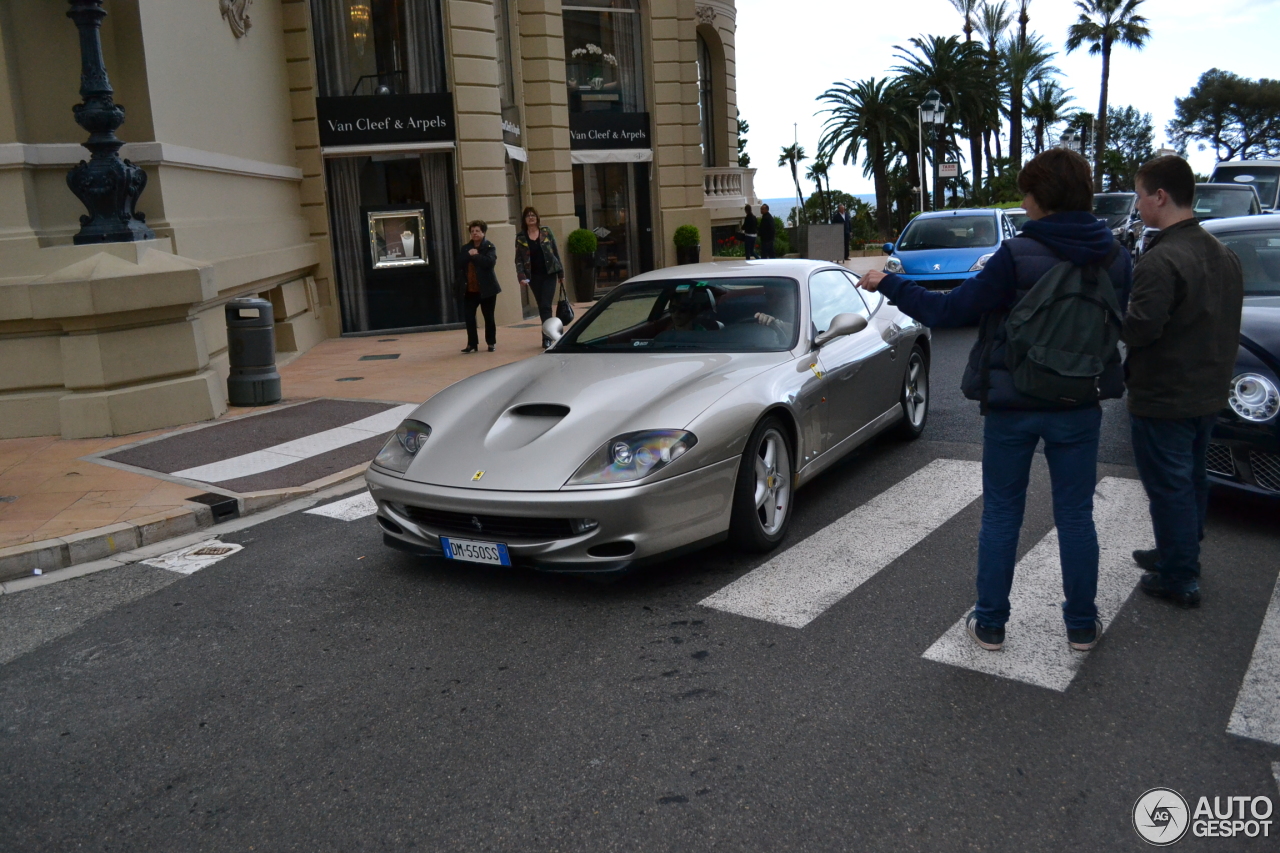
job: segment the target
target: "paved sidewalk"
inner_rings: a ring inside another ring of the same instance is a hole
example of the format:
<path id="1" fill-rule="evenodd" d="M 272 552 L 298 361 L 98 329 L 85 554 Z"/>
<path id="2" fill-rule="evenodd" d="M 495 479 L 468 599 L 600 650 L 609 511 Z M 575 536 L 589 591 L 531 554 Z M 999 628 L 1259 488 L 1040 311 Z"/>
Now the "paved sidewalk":
<path id="1" fill-rule="evenodd" d="M 279 411 L 309 400 L 369 400 L 389 404 L 420 403 L 448 385 L 483 370 L 540 354 L 540 326 L 536 319 L 499 327 L 497 351 L 462 354 L 464 330 L 328 339 L 280 368 L 284 400 L 273 407 L 234 408 L 216 422 L 112 438 L 70 440 L 48 437 L 0 440 L 0 583 L 96 560 L 200 530 L 232 514 L 246 515 L 361 476 L 372 453 L 358 455 L 359 462 L 310 481 L 241 491 L 172 474 L 173 466 L 157 465 L 160 470 L 112 462 L 106 455 L 137 461 L 119 449 L 138 447 L 133 456 L 173 435 L 190 444 L 194 457 L 207 450 L 217 435 L 204 429 L 239 424 L 241 452 L 266 450 L 251 443 L 262 413 Z M 262 483 L 262 479 L 242 478 L 229 484 Z"/>

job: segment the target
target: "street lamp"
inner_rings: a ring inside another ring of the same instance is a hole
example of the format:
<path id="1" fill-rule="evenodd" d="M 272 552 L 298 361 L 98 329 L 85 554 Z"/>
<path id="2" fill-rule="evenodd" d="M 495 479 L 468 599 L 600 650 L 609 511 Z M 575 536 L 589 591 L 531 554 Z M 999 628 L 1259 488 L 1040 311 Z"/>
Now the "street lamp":
<path id="1" fill-rule="evenodd" d="M 1081 145 L 1082 139 L 1081 135 L 1076 131 L 1068 128 L 1060 137 L 1060 147 L 1083 154 Z"/>
<path id="2" fill-rule="evenodd" d="M 920 160 L 921 211 L 925 210 L 923 125 L 927 123 L 935 125 L 934 177 L 935 199 L 935 209 L 941 207 L 944 202 L 943 194 L 938 184 L 939 178 L 940 134 L 936 126 L 943 124 L 945 120 L 946 106 L 942 103 L 940 94 L 932 88 L 918 107 L 918 120 Z"/>
<path id="3" fill-rule="evenodd" d="M 82 161 L 67 174 L 67 185 L 87 208 L 89 215 L 81 217 L 81 230 L 72 238 L 75 244 L 140 241 L 154 239 L 155 235 L 145 224 L 144 215 L 135 209 L 138 198 L 146 187 L 147 175 L 143 169 L 120 157 L 118 152 L 123 143 L 114 132 L 124 121 L 124 108 L 114 103 L 113 93 L 104 64 L 100 33 L 101 23 L 106 14 L 102 7 L 103 0 L 69 0 L 71 9 L 66 15 L 73 20 L 79 31 L 82 66 L 80 94 L 83 102 L 73 107 L 75 121 L 91 135 L 83 145 L 93 154 L 88 162 Z"/>

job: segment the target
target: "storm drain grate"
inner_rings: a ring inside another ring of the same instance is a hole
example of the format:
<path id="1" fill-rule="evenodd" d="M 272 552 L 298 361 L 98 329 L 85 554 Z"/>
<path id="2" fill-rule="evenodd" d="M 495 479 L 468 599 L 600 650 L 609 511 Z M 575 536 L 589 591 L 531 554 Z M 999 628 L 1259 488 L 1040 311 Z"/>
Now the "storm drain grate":
<path id="1" fill-rule="evenodd" d="M 342 377 L 335 380 L 335 381 L 340 382 L 346 382 L 361 381 L 364 377 L 360 377 Z"/>
<path id="2" fill-rule="evenodd" d="M 367 355 L 359 357 L 359 361 L 397 360 L 401 354 L 376 354 L 374 355 Z"/>
<path id="3" fill-rule="evenodd" d="M 513 329 L 532 328 L 541 325 L 540 323 L 523 323 L 521 324 L 516 324 L 509 327 Z"/>
<path id="4" fill-rule="evenodd" d="M 188 552 L 188 556 L 223 556 L 232 553 L 235 549 L 225 546 L 212 546 L 200 548 L 194 551 Z"/>

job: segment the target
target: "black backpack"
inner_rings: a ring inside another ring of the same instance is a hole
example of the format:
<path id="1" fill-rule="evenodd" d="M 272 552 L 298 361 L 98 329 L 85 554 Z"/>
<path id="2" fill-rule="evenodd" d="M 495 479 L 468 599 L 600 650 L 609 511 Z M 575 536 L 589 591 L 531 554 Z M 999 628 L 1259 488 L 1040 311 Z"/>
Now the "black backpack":
<path id="1" fill-rule="evenodd" d="M 1123 317 L 1108 271 L 1121 247 L 1115 243 L 1101 264 L 1079 267 L 1067 260 L 1055 265 L 1011 308 L 1006 321 L 1005 362 L 1017 391 L 1031 397 L 1065 405 L 1077 405 L 1099 400 L 1099 380 L 1106 368 L 1120 359 L 1118 347 Z"/>

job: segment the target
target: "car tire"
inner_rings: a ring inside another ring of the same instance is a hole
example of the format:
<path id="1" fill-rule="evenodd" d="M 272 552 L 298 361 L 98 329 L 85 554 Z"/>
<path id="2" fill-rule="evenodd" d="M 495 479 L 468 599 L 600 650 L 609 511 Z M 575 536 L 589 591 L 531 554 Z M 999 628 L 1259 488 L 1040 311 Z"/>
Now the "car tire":
<path id="1" fill-rule="evenodd" d="M 753 431 L 744 450 L 737 474 L 729 533 L 729 543 L 737 550 L 752 553 L 761 553 L 773 550 L 784 538 L 789 526 L 794 494 L 793 453 L 787 430 L 779 417 L 769 416 L 760 421 Z"/>
<path id="2" fill-rule="evenodd" d="M 929 362 L 922 347 L 917 343 L 912 349 L 905 369 L 900 400 L 903 416 L 897 427 L 897 433 L 900 438 L 907 440 L 918 439 L 923 433 L 927 422 L 929 399 Z"/>

